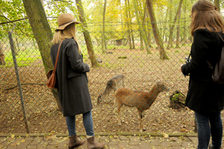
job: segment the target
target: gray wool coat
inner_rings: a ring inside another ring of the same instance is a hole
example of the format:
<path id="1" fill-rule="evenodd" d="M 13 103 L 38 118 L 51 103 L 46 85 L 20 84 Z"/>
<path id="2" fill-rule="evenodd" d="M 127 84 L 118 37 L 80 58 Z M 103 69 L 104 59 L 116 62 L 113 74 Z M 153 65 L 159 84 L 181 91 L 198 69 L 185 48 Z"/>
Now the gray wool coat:
<path id="1" fill-rule="evenodd" d="M 181 69 L 183 74 L 186 75 L 190 74 L 190 78 L 188 91 L 186 101 L 186 105 L 191 109 L 199 113 L 204 114 L 208 114 L 217 112 L 221 111 L 224 107 L 224 84 L 218 84 L 213 82 L 212 77 L 212 70 L 207 63 L 210 62 L 214 67 L 216 63 L 220 57 L 222 47 L 224 43 L 223 42 L 217 33 L 213 32 L 209 32 L 208 30 L 203 29 L 199 29 L 194 32 L 194 40 L 191 49 L 191 54 L 192 60 L 188 63 L 182 66 Z M 223 40 L 224 38 L 224 34 L 222 34 Z"/>
<path id="2" fill-rule="evenodd" d="M 60 102 L 62 107 L 63 115 L 66 116 L 72 116 L 88 112 L 92 109 L 91 97 L 90 96 L 88 88 L 88 81 L 86 73 L 90 70 L 88 64 L 84 63 L 82 55 L 78 52 L 78 47 L 77 43 L 74 39 L 70 38 L 71 39 L 65 39 L 62 43 L 60 50 L 58 62 L 56 72 L 57 84 L 56 84 L 59 95 Z M 56 44 L 51 47 L 51 57 L 53 65 L 55 64 L 58 48 L 59 44 Z"/>

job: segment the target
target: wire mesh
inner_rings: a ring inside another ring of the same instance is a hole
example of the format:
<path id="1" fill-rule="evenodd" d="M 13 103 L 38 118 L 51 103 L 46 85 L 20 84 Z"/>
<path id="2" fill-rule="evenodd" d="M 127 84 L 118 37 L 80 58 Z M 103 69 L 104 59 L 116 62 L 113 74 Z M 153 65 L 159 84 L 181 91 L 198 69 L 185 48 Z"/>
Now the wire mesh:
<path id="1" fill-rule="evenodd" d="M 136 108 L 122 107 L 121 114 L 122 123 L 118 124 L 114 93 L 113 91 L 97 104 L 97 99 L 104 91 L 109 80 L 114 76 L 120 74 L 124 75 L 124 87 L 134 90 L 149 92 L 153 85 L 159 81 L 164 82 L 169 89 L 169 92 L 161 92 L 151 107 L 145 111 L 143 120 L 144 130 L 150 132 L 189 132 L 193 131 L 194 125 L 194 120 L 192 112 L 186 108 L 180 109 L 172 109 L 169 107 L 170 101 L 170 96 L 175 90 L 179 90 L 186 95 L 188 79 L 181 74 L 180 67 L 184 62 L 189 53 L 191 44 L 191 36 L 188 28 L 180 26 L 175 27 L 173 31 L 172 45 L 168 48 L 170 30 L 169 32 L 169 27 L 162 26 L 159 30 L 168 59 L 164 60 L 160 60 L 160 52 L 155 40 L 152 29 L 149 28 L 146 30 L 148 42 L 149 52 L 147 52 L 145 44 L 139 29 L 134 29 L 130 31 L 124 30 L 108 30 L 104 33 L 105 39 L 105 50 L 102 46 L 102 38 L 103 34 L 101 30 L 94 30 L 92 24 L 89 29 L 92 40 L 95 56 L 99 65 L 98 67 L 92 67 L 88 74 L 89 82 L 89 88 L 93 105 L 93 113 L 94 127 L 96 132 L 108 132 L 129 131 L 127 132 L 139 131 L 139 116 Z M 19 75 L 21 82 L 22 90 L 29 128 L 31 133 L 46 133 L 50 132 L 67 133 L 65 121 L 59 110 L 55 99 L 51 90 L 45 86 L 46 78 L 45 71 L 40 53 L 35 39 L 30 37 L 13 32 L 13 38 L 16 48 L 16 57 L 18 64 Z M 1 47 L 0 51 L 3 51 L 5 64 L 0 66 L 0 133 L 11 133 L 26 132 L 25 127 L 17 82 L 10 47 L 8 36 L 1 36 Z M 89 58 L 85 40 L 82 31 L 77 31 L 77 39 L 82 50 L 85 62 L 91 65 Z M 82 115 L 77 115 L 77 132 L 84 132 L 82 121 Z M 117 88 L 123 87 L 118 85 Z"/>

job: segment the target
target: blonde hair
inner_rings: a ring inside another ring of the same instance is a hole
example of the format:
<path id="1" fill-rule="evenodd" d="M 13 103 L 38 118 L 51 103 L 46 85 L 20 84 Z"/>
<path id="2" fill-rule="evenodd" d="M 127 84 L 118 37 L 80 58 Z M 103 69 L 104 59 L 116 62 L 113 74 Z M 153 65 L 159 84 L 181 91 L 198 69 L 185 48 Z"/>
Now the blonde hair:
<path id="1" fill-rule="evenodd" d="M 73 23 L 69 25 L 63 30 L 60 30 L 56 31 L 53 37 L 52 43 L 54 44 L 58 44 L 59 42 L 65 40 L 63 39 L 73 38 L 74 38 L 74 39 L 77 43 L 78 45 L 78 49 L 80 54 L 81 52 L 81 50 L 80 50 L 78 42 L 77 42 L 75 32 L 76 32 L 75 23 Z"/>
<path id="2" fill-rule="evenodd" d="M 194 32 L 199 29 L 206 29 L 211 32 L 224 32 L 224 19 L 223 19 L 221 14 L 215 6 L 210 2 L 206 0 L 200 0 L 194 4 L 192 8 L 192 14 L 191 31 L 192 36 Z"/>

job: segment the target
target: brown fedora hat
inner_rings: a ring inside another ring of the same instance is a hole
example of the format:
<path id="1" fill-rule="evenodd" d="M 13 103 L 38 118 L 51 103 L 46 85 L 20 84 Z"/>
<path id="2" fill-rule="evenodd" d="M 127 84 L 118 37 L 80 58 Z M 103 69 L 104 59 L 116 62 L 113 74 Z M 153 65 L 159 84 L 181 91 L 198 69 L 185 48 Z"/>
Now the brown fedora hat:
<path id="1" fill-rule="evenodd" d="M 80 24 L 80 22 L 76 21 L 73 15 L 68 13 L 63 13 L 65 14 L 61 14 L 58 18 L 58 29 L 57 27 L 56 31 L 63 30 L 69 25 L 75 23 L 76 24 Z"/>

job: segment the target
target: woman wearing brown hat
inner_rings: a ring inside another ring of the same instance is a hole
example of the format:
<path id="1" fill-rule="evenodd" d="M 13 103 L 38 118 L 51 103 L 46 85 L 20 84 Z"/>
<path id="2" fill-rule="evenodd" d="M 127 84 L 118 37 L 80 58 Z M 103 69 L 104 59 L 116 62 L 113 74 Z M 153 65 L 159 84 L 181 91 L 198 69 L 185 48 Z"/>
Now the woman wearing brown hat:
<path id="1" fill-rule="evenodd" d="M 82 145 L 84 142 L 78 140 L 76 135 L 75 126 L 75 115 L 79 114 L 83 114 L 83 121 L 87 136 L 87 145 L 89 149 L 100 149 L 104 148 L 104 144 L 96 143 L 94 137 L 93 123 L 91 111 L 92 109 L 92 105 L 90 96 L 88 88 L 88 81 L 86 73 L 90 71 L 88 64 L 84 63 L 82 55 L 75 37 L 75 24 L 78 24 L 80 22 L 75 21 L 74 16 L 66 13 L 59 16 L 58 19 L 58 28 L 57 28 L 53 38 L 53 45 L 51 48 L 51 56 L 53 64 L 55 64 L 57 53 L 59 48 L 59 55 L 56 72 L 57 81 L 57 87 L 59 95 L 60 102 L 62 107 L 63 115 L 65 116 L 68 130 L 69 134 L 69 149 Z"/>

